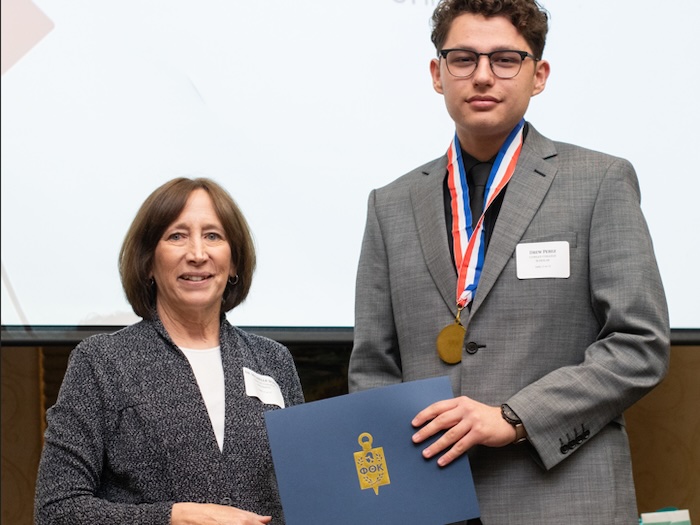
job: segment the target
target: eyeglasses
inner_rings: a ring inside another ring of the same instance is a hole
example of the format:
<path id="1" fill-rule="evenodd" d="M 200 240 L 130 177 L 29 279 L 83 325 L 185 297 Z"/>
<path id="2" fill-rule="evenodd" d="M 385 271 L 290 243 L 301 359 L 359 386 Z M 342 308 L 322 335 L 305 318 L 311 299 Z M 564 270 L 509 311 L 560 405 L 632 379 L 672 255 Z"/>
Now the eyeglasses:
<path id="1" fill-rule="evenodd" d="M 489 53 L 478 53 L 474 51 L 462 49 L 444 49 L 439 51 L 439 55 L 444 58 L 448 70 L 453 76 L 461 78 L 466 78 L 471 76 L 475 72 L 481 56 L 487 56 L 491 69 L 494 75 L 502 79 L 509 79 L 515 77 L 520 71 L 523 62 L 527 57 L 531 58 L 535 61 L 539 60 L 533 55 L 525 51 L 505 50 L 494 51 Z"/>

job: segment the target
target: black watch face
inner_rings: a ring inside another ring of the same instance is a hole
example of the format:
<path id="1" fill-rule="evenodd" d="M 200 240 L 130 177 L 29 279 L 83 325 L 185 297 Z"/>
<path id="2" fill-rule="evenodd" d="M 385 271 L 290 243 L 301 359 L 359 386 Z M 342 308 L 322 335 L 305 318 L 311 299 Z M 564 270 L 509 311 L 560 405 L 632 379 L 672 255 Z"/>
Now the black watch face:
<path id="1" fill-rule="evenodd" d="M 521 423 L 521 421 L 515 414 L 509 406 L 504 404 L 503 406 L 502 404 L 502 412 L 505 419 L 509 422 L 513 424 Z"/>

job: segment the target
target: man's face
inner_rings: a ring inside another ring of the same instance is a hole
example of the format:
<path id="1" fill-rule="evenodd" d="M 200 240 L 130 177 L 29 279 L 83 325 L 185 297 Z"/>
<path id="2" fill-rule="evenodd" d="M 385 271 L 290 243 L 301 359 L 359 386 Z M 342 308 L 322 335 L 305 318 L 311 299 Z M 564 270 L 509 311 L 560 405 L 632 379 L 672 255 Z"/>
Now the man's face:
<path id="1" fill-rule="evenodd" d="M 510 132 L 525 114 L 531 97 L 543 91 L 549 72 L 549 64 L 545 61 L 536 62 L 530 58 L 525 59 L 519 72 L 514 78 L 506 79 L 497 78 L 492 71 L 487 57 L 482 56 L 473 74 L 467 78 L 454 77 L 447 69 L 444 59 L 435 59 L 430 63 L 434 89 L 444 96 L 447 109 L 456 126 L 461 145 L 469 152 L 479 157 L 482 152 L 491 156 L 495 154 L 487 150 L 500 147 Z M 442 49 L 462 48 L 480 53 L 502 50 L 533 51 L 524 38 L 506 17 L 488 17 L 466 13 L 454 19 Z"/>

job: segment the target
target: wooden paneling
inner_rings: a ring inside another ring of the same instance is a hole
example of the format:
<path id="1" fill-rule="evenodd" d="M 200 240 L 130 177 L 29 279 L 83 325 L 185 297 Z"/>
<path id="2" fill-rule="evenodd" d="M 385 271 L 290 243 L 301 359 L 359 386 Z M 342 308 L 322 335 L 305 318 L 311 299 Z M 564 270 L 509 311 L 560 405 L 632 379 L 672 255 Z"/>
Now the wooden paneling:
<path id="1" fill-rule="evenodd" d="M 669 506 L 690 510 L 691 520 L 700 521 L 700 347 L 674 346 L 671 353 L 671 362 L 668 376 L 657 388 L 626 412 L 625 416 L 629 432 L 637 497 L 640 512 L 649 512 Z"/>
<path id="2" fill-rule="evenodd" d="M 39 382 L 39 350 L 32 348 L 12 348 L 2 347 L 1 352 L 1 453 L 2 478 L 0 484 L 0 503 L 1 521 L 3 525 L 31 525 L 33 520 L 32 508 L 37 466 L 42 445 Z"/>
<path id="3" fill-rule="evenodd" d="M 640 513 L 671 506 L 690 510 L 691 517 L 700 520 L 700 411 L 700 346 L 673 346 L 671 356 L 671 367 L 665 382 L 625 413 L 632 447 L 633 466 Z M 65 369 L 70 347 L 48 347 L 44 349 L 21 347 L 2 347 L 2 480 L 1 525 L 31 525 L 35 477 L 40 453 L 43 428 L 43 410 L 54 402 Z M 289 344 L 298 368 L 307 401 L 347 394 L 347 369 L 351 343 L 330 343 L 326 344 Z"/>

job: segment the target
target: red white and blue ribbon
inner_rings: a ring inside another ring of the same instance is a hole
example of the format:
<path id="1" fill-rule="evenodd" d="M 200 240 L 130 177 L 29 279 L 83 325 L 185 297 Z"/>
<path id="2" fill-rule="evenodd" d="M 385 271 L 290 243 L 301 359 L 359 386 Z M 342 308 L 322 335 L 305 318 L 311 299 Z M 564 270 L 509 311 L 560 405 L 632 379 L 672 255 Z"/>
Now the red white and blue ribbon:
<path id="1" fill-rule="evenodd" d="M 456 133 L 448 151 L 448 185 L 451 197 L 452 219 L 452 231 L 455 263 L 458 270 L 457 305 L 460 310 L 472 301 L 477 288 L 483 266 L 485 251 L 484 217 L 488 208 L 512 177 L 522 147 L 524 122 L 523 118 L 511 132 L 499 151 L 492 167 L 485 190 L 483 212 L 473 230 L 467 179 L 461 153 L 461 147 Z"/>

